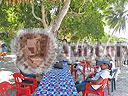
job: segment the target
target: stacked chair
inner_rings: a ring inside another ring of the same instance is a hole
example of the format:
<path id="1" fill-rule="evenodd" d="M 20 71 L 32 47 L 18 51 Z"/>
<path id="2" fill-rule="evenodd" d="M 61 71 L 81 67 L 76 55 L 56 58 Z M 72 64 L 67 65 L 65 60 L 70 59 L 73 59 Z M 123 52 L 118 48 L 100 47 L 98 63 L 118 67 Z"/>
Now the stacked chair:
<path id="1" fill-rule="evenodd" d="M 13 75 L 15 83 L 14 85 L 13 83 L 13 85 L 6 81 L 0 83 L 0 96 L 10 96 L 10 92 L 9 94 L 8 90 L 13 91 L 11 90 L 16 90 L 16 95 L 14 96 L 32 96 L 32 95 L 37 87 L 37 80 L 34 78 L 30 78 L 26 77 L 19 73 L 14 73 Z M 29 81 L 27 82 L 22 82 L 25 80 Z M 28 83 L 29 82 L 31 83 Z"/>
<path id="2" fill-rule="evenodd" d="M 24 87 L 24 88 L 16 86 L 11 85 L 9 82 L 3 81 L 5 82 L 0 83 L 0 96 L 10 96 L 10 92 L 9 94 L 8 90 L 12 90 L 10 91 L 15 90 L 17 90 L 15 91 L 19 93 L 15 95 L 18 96 L 24 96 L 22 95 L 27 96 L 31 96 L 31 91 L 29 87 Z"/>
<path id="3" fill-rule="evenodd" d="M 25 77 L 21 74 L 19 73 L 14 73 L 13 75 L 15 82 L 15 83 L 18 88 L 21 87 L 29 87 L 31 91 L 31 93 L 33 93 L 37 87 L 37 80 L 35 78 L 31 78 Z M 26 80 L 30 81 L 30 83 L 26 83 L 22 81 Z M 17 93 L 18 95 L 16 96 L 19 96 L 20 92 L 21 93 L 18 89 Z"/>
<path id="4" fill-rule="evenodd" d="M 101 96 L 104 96 L 104 92 L 105 88 L 106 87 L 108 83 L 108 79 L 104 79 L 102 83 L 101 84 L 102 86 L 98 89 L 94 91 L 90 90 L 90 86 L 95 84 L 90 83 L 86 85 L 86 90 L 82 92 L 82 96 L 88 96 L 89 94 L 93 94 Z"/>

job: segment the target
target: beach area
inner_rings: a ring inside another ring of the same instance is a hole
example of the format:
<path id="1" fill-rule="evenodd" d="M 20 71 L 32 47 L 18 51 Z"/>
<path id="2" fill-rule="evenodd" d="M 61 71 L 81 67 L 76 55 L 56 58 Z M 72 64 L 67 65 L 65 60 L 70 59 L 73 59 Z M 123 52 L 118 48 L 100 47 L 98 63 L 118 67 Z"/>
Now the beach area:
<path id="1" fill-rule="evenodd" d="M 117 74 L 118 74 L 116 78 L 116 91 L 115 89 L 112 93 L 110 88 L 110 93 L 111 95 L 109 96 L 128 96 L 128 66 L 126 65 L 124 66 L 123 66 L 117 69 L 119 69 L 119 70 Z M 15 64 L 15 60 L 13 57 L 13 59 L 9 57 L 10 58 L 4 58 L 4 63 L 2 60 L 0 63 L 0 82 L 4 81 L 8 81 L 9 82 L 14 83 L 13 76 L 11 75 L 15 72 L 19 72 L 19 70 L 16 66 Z M 105 94 L 105 96 L 108 96 L 107 91 L 106 89 Z"/>

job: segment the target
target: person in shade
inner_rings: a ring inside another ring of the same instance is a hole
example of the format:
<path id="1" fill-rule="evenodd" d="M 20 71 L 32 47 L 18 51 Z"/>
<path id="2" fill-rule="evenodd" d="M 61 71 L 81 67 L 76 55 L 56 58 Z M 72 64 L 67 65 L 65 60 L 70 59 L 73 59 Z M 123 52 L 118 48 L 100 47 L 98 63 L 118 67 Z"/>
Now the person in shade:
<path id="1" fill-rule="evenodd" d="M 80 83 L 77 83 L 76 86 L 77 91 L 80 92 L 86 90 L 85 87 L 86 89 L 86 84 L 90 83 L 90 82 L 94 84 L 95 85 L 90 86 L 90 90 L 94 91 L 95 90 L 96 90 L 101 87 L 100 83 L 105 79 L 110 78 L 110 75 L 111 65 L 110 61 L 98 61 L 97 63 L 101 68 L 101 70 L 95 74 L 96 75 L 90 78 L 89 76 L 86 80 L 85 80 Z"/>
<path id="2" fill-rule="evenodd" d="M 8 52 L 8 49 L 6 44 L 4 43 L 1 44 L 2 52 Z"/>

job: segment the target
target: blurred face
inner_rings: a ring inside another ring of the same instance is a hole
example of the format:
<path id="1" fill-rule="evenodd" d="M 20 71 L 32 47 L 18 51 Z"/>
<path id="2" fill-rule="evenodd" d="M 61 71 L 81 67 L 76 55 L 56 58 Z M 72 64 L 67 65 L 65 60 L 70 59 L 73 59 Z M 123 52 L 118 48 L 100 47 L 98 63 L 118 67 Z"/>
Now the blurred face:
<path id="1" fill-rule="evenodd" d="M 108 65 L 106 64 L 101 64 L 100 66 L 102 70 L 107 69 L 108 69 Z"/>

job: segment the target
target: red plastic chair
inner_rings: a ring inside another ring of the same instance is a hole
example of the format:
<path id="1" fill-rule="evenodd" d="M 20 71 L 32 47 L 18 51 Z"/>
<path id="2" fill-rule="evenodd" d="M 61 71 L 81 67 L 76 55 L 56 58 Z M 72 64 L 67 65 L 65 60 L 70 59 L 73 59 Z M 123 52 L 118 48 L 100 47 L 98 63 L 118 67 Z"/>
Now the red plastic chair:
<path id="1" fill-rule="evenodd" d="M 8 94 L 8 89 L 12 89 L 10 90 L 16 89 L 17 92 L 19 90 L 20 91 L 18 95 L 17 93 L 16 96 L 23 96 L 23 95 L 27 96 L 31 96 L 31 92 L 29 87 L 23 88 L 15 86 L 12 86 L 9 82 L 3 81 L 5 82 L 0 83 L 0 96 L 10 96 L 9 92 Z"/>
<path id="2" fill-rule="evenodd" d="M 97 69 L 101 66 L 96 65 L 98 66 L 94 66 L 94 74 L 96 74 L 97 73 Z M 108 81 L 107 84 L 108 95 L 110 95 L 110 85 Z"/>
<path id="3" fill-rule="evenodd" d="M 93 73 L 88 74 L 88 77 L 91 78 L 94 76 L 95 76 L 96 72 L 97 74 L 97 69 L 101 66 L 93 66 Z"/>
<path id="4" fill-rule="evenodd" d="M 19 73 L 14 73 L 13 76 L 17 87 L 28 86 L 30 87 L 31 91 L 31 93 L 33 93 L 37 87 L 37 80 L 33 78 L 24 77 L 24 76 Z M 33 82 L 33 84 L 24 83 L 20 80 L 28 80 Z"/>
<path id="5" fill-rule="evenodd" d="M 74 69 L 74 65 L 72 63 L 71 65 L 71 73 L 73 76 Z"/>
<path id="6" fill-rule="evenodd" d="M 18 86 L 12 86 L 12 89 L 16 89 L 16 96 L 32 96 L 31 93 L 30 87 L 28 86 L 23 88 Z"/>
<path id="7" fill-rule="evenodd" d="M 85 74 L 86 70 L 86 65 L 87 67 L 86 62 L 87 61 L 80 61 L 80 63 L 83 68 L 82 72 L 84 73 L 82 74 Z M 84 81 L 86 77 L 85 76 L 85 75 L 83 75 L 83 79 Z"/>
<path id="8" fill-rule="evenodd" d="M 76 66 L 73 64 L 71 64 L 71 75 L 75 74 L 74 75 L 76 80 L 77 76 L 77 71 L 74 67 Z"/>
<path id="9" fill-rule="evenodd" d="M 89 70 L 91 73 L 91 61 L 85 60 L 86 62 L 86 66 L 88 71 Z"/>
<path id="10" fill-rule="evenodd" d="M 97 69 L 101 66 L 94 66 L 93 69 L 94 69 L 94 73 L 97 73 Z"/>
<path id="11" fill-rule="evenodd" d="M 82 92 L 82 96 L 88 96 L 88 94 L 93 94 L 101 96 L 104 96 L 104 90 L 108 83 L 108 79 L 104 79 L 102 83 L 101 84 L 102 86 L 98 89 L 94 91 L 90 90 L 90 86 L 95 84 L 90 83 L 86 85 L 86 90 Z"/>
<path id="12" fill-rule="evenodd" d="M 9 87 L 11 90 L 11 84 L 8 82 L 3 82 L 1 83 L 0 84 L 0 96 L 9 96 L 8 89 Z"/>

